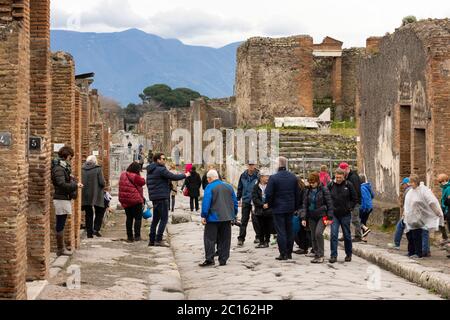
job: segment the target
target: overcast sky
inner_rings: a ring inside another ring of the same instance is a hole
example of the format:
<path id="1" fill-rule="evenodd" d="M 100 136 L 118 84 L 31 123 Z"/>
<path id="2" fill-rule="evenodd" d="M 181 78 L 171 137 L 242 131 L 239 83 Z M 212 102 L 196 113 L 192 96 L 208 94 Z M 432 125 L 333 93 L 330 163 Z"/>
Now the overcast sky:
<path id="1" fill-rule="evenodd" d="M 401 23 L 403 16 L 414 15 L 419 19 L 426 18 L 441 18 L 450 17 L 450 2 L 443 0 L 380 0 L 376 1 L 350 0 L 307 0 L 229 0 L 223 1 L 213 0 L 55 0 L 52 3 L 52 28 L 94 32 L 109 32 L 135 28 L 166 38 L 176 38 L 187 44 L 220 47 L 232 42 L 241 41 L 253 36 L 265 36 L 276 37 L 303 34 L 310 34 L 318 44 L 326 35 L 344 41 L 344 47 L 365 46 L 365 38 L 375 35 L 383 35 L 387 32 L 393 32 Z"/>

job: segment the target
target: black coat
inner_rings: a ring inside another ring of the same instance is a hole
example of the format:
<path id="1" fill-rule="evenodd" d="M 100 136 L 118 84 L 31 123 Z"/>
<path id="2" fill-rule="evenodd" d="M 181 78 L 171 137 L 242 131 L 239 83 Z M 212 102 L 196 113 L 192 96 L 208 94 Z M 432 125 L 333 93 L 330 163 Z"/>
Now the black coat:
<path id="1" fill-rule="evenodd" d="M 255 215 L 258 216 L 270 216 L 272 215 L 272 211 L 270 208 L 266 209 L 263 208 L 264 204 L 263 198 L 262 195 L 262 191 L 260 187 L 258 182 L 254 187 L 253 189 L 252 196 L 252 200 L 255 207 Z"/>
<path id="2" fill-rule="evenodd" d="M 361 204 L 361 181 L 358 174 L 355 171 L 351 170 L 346 180 L 350 181 L 353 185 L 355 190 L 356 190 L 358 200 L 357 203 L 360 204 Z"/>
<path id="3" fill-rule="evenodd" d="M 303 208 L 301 211 L 301 217 L 304 221 L 304 219 L 309 218 L 317 220 L 326 216 L 331 220 L 334 218 L 333 211 L 333 205 L 331 195 L 328 188 L 323 186 L 319 185 L 319 190 L 316 199 L 315 210 L 311 211 L 309 210 L 310 202 L 310 193 L 311 189 L 309 188 L 305 189 L 303 199 Z"/>
<path id="4" fill-rule="evenodd" d="M 200 190 L 202 183 L 200 176 L 197 172 L 191 172 L 191 176 L 185 179 L 185 185 L 189 191 L 189 196 L 192 197 L 199 197 L 200 195 Z"/>
<path id="5" fill-rule="evenodd" d="M 171 181 L 177 181 L 185 179 L 186 177 L 184 174 L 176 175 L 170 172 L 164 165 L 160 165 L 156 163 L 151 163 L 147 168 L 147 185 L 150 201 L 163 200 L 167 200 L 170 198 L 171 186 Z"/>
<path id="6" fill-rule="evenodd" d="M 327 186 L 330 192 L 333 204 L 333 212 L 336 217 L 343 217 L 351 214 L 352 211 L 356 205 L 358 200 L 356 191 L 352 183 L 348 181 L 344 181 L 343 183 L 339 184 L 332 182 Z"/>
<path id="7" fill-rule="evenodd" d="M 298 180 L 296 176 L 290 172 L 288 172 L 285 168 L 281 168 L 278 173 L 270 177 L 266 190 L 266 203 L 268 203 L 274 214 L 281 214 L 294 213 L 298 208 L 299 201 L 297 198 L 299 194 L 298 191 L 299 189 Z"/>
<path id="8" fill-rule="evenodd" d="M 85 163 L 82 168 L 82 183 L 84 186 L 82 192 L 82 206 L 91 206 L 104 207 L 105 205 L 104 194 L 105 182 L 102 170 L 100 166 L 88 163 Z"/>
<path id="9" fill-rule="evenodd" d="M 51 175 L 52 181 L 54 188 L 54 192 L 53 199 L 58 200 L 71 200 L 77 198 L 78 185 L 76 181 L 71 178 L 71 168 L 69 164 L 59 159 L 52 161 L 52 166 Z"/>

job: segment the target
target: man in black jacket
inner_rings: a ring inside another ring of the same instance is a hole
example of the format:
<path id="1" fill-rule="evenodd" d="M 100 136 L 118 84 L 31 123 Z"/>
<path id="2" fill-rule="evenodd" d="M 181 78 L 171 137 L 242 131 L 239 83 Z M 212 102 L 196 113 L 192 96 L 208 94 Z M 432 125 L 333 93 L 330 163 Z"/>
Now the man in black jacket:
<path id="1" fill-rule="evenodd" d="M 167 247 L 168 245 L 163 242 L 163 236 L 168 220 L 169 202 L 171 190 L 171 181 L 177 181 L 182 180 L 190 176 L 190 173 L 176 175 L 170 172 L 166 167 L 166 158 L 164 154 L 159 153 L 154 156 L 153 160 L 154 162 L 147 167 L 147 186 L 150 200 L 153 204 L 153 217 L 150 232 L 149 246 L 162 246 Z M 158 232 L 156 232 L 157 226 L 158 228 Z"/>
<path id="2" fill-rule="evenodd" d="M 332 199 L 334 210 L 334 218 L 331 227 L 331 240 L 330 244 L 331 252 L 331 257 L 329 261 L 331 263 L 337 262 L 338 250 L 338 244 L 339 226 L 341 226 L 344 236 L 344 240 L 346 256 L 345 261 L 350 263 L 352 256 L 352 242 L 350 226 L 351 220 L 351 215 L 358 200 L 356 190 L 351 182 L 345 180 L 345 172 L 341 169 L 337 169 L 335 173 L 335 180 L 328 185 Z"/>
<path id="3" fill-rule="evenodd" d="M 72 148 L 65 146 L 58 151 L 58 158 L 52 161 L 51 177 L 54 188 L 53 203 L 55 209 L 56 219 L 57 256 L 63 255 L 68 256 L 72 255 L 72 252 L 65 249 L 64 242 L 64 228 L 68 215 L 72 215 L 72 200 L 76 199 L 78 188 L 83 188 L 82 184 L 77 182 L 72 175 L 70 163 L 71 160 L 74 156 L 74 152 Z"/>
<path id="4" fill-rule="evenodd" d="M 339 165 L 339 168 L 345 172 L 345 179 L 353 184 L 355 190 L 357 195 L 357 201 L 355 206 L 352 211 L 352 215 L 351 221 L 355 229 L 355 236 L 353 240 L 355 242 L 361 242 L 364 236 L 362 233 L 361 222 L 359 214 L 359 210 L 361 202 L 361 182 L 359 176 L 356 171 L 351 170 L 349 165 L 344 162 Z"/>

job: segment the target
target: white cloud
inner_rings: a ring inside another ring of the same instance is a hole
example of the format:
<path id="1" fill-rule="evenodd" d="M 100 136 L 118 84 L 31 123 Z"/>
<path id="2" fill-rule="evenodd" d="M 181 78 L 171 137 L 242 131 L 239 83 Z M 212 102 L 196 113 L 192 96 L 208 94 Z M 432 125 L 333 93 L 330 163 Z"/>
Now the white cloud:
<path id="1" fill-rule="evenodd" d="M 200 0 L 128 0 L 53 0 L 52 5 L 52 27 L 88 31 L 104 32 L 119 31 L 130 28 L 137 28 L 164 37 L 177 38 L 186 43 L 201 45 L 222 46 L 231 42 L 240 41 L 252 36 L 270 36 L 274 37 L 301 34 L 310 34 L 318 43 L 327 35 L 343 41 L 345 47 L 356 46 L 363 46 L 367 37 L 374 35 L 383 35 L 387 32 L 393 32 L 401 23 L 402 18 L 407 15 L 414 15 L 418 18 L 443 18 L 450 15 L 450 9 L 442 0 L 397 0 L 399 1 L 383 0 L 369 2 L 356 0 L 337 1 L 333 0 L 310 1 L 280 0 L 232 0 L 222 1 Z"/>

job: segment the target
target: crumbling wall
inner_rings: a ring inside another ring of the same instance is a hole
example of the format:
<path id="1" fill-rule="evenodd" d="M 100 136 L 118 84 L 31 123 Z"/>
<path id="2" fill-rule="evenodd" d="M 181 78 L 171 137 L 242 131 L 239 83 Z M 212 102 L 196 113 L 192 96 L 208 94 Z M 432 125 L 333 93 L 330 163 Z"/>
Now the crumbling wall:
<path id="1" fill-rule="evenodd" d="M 275 39 L 258 37 L 249 39 L 238 48 L 237 59 L 236 88 L 237 121 L 239 125 L 255 126 L 267 123 L 273 123 L 275 117 L 288 115 L 293 116 L 313 116 L 313 83 L 312 79 L 313 61 L 313 39 L 308 36 L 294 36 L 296 37 L 279 38 Z"/>

